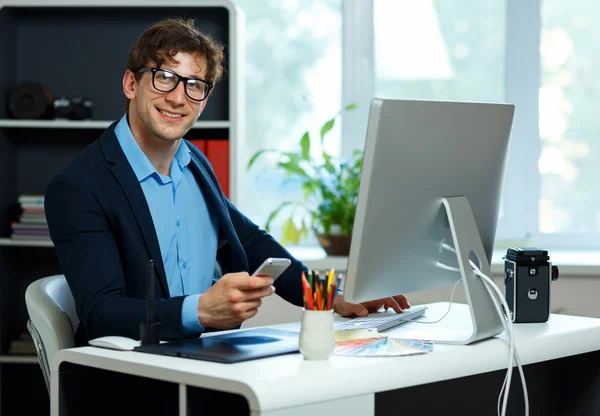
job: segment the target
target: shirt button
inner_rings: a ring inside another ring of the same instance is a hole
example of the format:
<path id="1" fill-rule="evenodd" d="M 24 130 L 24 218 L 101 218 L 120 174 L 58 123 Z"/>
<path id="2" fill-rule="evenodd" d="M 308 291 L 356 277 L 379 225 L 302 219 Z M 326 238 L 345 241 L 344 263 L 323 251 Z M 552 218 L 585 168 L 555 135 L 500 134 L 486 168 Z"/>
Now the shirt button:
<path id="1" fill-rule="evenodd" d="M 180 227 L 181 224 L 179 220 L 177 220 L 176 225 L 178 227 Z"/>
<path id="2" fill-rule="evenodd" d="M 184 269 L 186 269 L 188 265 L 187 261 L 184 261 L 183 264 L 182 263 Z"/>

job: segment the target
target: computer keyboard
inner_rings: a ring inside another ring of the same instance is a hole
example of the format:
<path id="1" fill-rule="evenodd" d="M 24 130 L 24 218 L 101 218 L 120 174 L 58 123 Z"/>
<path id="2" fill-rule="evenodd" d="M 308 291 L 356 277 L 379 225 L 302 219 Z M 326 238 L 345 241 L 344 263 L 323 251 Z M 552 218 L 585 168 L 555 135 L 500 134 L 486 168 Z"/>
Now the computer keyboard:
<path id="1" fill-rule="evenodd" d="M 335 325 L 335 330 L 362 329 L 377 329 L 378 332 L 409 322 L 421 316 L 425 313 L 427 306 L 410 306 L 412 307 L 404 311 L 400 315 L 391 309 L 387 312 L 382 312 L 372 313 L 365 317 L 358 317 Z"/>

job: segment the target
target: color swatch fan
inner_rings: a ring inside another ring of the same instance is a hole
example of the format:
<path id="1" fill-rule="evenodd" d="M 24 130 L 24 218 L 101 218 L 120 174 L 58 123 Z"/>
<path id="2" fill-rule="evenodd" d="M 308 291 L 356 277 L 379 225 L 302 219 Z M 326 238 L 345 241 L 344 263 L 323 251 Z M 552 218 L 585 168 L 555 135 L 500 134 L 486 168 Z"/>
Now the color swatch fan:
<path id="1" fill-rule="evenodd" d="M 371 357 L 381 357 L 404 356 L 423 354 L 433 351 L 433 342 L 425 340 L 392 338 L 379 334 L 375 331 L 369 331 L 369 334 L 363 333 L 357 335 L 356 331 L 351 330 L 349 331 L 338 331 L 336 334 L 336 341 L 333 353 L 335 355 Z"/>

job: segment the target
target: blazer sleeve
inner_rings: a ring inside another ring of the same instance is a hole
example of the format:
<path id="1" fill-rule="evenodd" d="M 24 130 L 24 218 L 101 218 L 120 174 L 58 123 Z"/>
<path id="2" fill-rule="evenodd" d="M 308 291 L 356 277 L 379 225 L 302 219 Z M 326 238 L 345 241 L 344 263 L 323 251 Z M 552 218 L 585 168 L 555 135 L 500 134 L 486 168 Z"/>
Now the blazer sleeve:
<path id="1" fill-rule="evenodd" d="M 280 244 L 269 234 L 260 228 L 244 215 L 227 199 L 228 212 L 247 258 L 251 273 L 258 268 L 266 258 L 271 257 L 288 258 L 292 260 L 292 263 L 274 284 L 277 294 L 287 301 L 298 306 L 303 306 L 303 293 L 301 277 L 301 272 L 308 270 L 300 261 L 296 259 Z"/>
<path id="2" fill-rule="evenodd" d="M 79 319 L 84 326 L 90 339 L 102 336 L 117 335 L 140 339 L 139 329 L 146 316 L 146 299 L 136 299 L 127 296 L 124 276 L 118 247 L 115 238 L 100 204 L 89 189 L 72 176 L 61 174 L 51 180 L 45 196 L 45 211 L 51 237 L 62 269 L 73 295 Z M 161 337 L 168 339 L 179 339 L 184 337 L 181 319 L 183 296 L 166 299 L 155 299 L 155 311 L 161 323 Z"/>
<path id="3" fill-rule="evenodd" d="M 292 263 L 274 284 L 277 294 L 287 301 L 298 306 L 303 306 L 303 293 L 301 277 L 301 272 L 308 270 L 300 261 L 296 259 L 268 233 L 260 228 L 234 206 L 224 195 L 214 172 L 207 158 L 194 146 L 188 146 L 193 153 L 204 166 L 220 197 L 227 208 L 227 214 L 231 221 L 235 232 L 246 256 L 250 273 L 257 269 L 267 257 L 290 258 Z"/>

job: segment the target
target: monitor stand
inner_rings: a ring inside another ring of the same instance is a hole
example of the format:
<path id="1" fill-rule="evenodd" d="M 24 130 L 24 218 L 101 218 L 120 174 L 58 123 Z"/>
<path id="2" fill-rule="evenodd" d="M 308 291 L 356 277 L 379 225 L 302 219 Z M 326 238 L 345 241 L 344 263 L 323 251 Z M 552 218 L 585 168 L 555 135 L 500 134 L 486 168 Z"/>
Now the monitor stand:
<path id="1" fill-rule="evenodd" d="M 471 251 L 475 253 L 479 260 L 479 267 L 483 273 L 491 278 L 491 270 L 469 202 L 464 196 L 442 198 L 442 202 L 445 208 L 451 231 L 459 268 L 464 286 L 465 294 L 469 307 L 472 324 L 472 331 L 458 331 L 456 337 L 450 336 L 446 339 L 435 340 L 438 343 L 466 345 L 481 340 L 493 337 L 503 332 L 504 328 L 491 297 L 486 288 L 482 279 L 475 274 L 469 262 Z"/>

